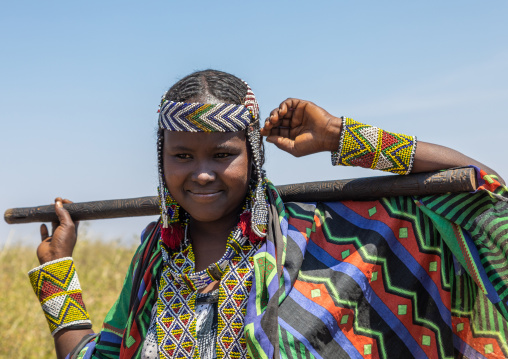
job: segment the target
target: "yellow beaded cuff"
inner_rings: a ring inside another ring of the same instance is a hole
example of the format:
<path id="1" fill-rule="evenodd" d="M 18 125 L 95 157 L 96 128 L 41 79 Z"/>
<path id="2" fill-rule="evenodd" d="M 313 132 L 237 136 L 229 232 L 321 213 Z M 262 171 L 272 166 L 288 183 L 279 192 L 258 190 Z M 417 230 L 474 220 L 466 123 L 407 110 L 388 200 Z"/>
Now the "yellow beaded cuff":
<path id="1" fill-rule="evenodd" d="M 74 329 L 87 329 L 91 328 L 91 322 L 82 299 L 82 293 L 77 274 L 73 261 L 71 257 L 67 257 L 51 261 L 31 270 L 28 274 L 34 291 L 40 302 L 53 336 L 60 330 L 65 328 Z"/>
<path id="2" fill-rule="evenodd" d="M 417 141 L 415 136 L 410 136 L 384 131 L 376 127 L 363 124 L 352 119 L 343 117 L 343 121 L 341 133 L 340 143 L 338 151 L 332 152 L 332 165 L 356 166 L 380 170 L 400 174 L 410 174 L 413 164 Z"/>

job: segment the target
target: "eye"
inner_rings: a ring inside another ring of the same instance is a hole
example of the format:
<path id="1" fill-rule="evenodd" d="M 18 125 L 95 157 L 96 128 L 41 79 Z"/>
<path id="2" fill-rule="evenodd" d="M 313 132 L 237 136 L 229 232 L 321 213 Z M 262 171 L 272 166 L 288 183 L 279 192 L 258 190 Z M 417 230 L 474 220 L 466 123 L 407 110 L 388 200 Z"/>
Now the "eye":
<path id="1" fill-rule="evenodd" d="M 214 156 L 217 158 L 222 159 L 232 156 L 232 154 L 230 153 L 218 153 Z"/>
<path id="2" fill-rule="evenodd" d="M 177 159 L 185 160 L 186 159 L 190 159 L 192 158 L 190 154 L 183 153 L 179 153 L 174 155 Z"/>

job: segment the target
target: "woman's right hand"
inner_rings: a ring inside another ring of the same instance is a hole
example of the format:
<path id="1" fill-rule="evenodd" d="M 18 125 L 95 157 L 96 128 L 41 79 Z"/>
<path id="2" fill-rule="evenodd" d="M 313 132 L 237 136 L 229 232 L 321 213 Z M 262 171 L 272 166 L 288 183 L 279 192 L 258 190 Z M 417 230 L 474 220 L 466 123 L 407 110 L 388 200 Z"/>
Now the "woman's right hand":
<path id="1" fill-rule="evenodd" d="M 73 222 L 68 211 L 63 208 L 63 204 L 72 203 L 72 201 L 58 197 L 55 200 L 55 211 L 60 222 L 52 222 L 52 235 L 49 237 L 47 225 L 42 224 L 40 228 L 41 238 L 41 242 L 37 249 L 37 256 L 41 265 L 47 262 L 61 258 L 67 257 L 71 257 L 77 240 L 77 230 L 79 222 Z"/>
<path id="2" fill-rule="evenodd" d="M 322 108 L 309 101 L 291 98 L 288 98 L 272 111 L 261 129 L 261 134 L 266 137 L 267 142 L 271 142 L 281 149 L 297 157 L 303 156 L 324 151 L 335 151 L 339 148 L 340 136 L 342 125 L 342 119 L 332 115 Z"/>

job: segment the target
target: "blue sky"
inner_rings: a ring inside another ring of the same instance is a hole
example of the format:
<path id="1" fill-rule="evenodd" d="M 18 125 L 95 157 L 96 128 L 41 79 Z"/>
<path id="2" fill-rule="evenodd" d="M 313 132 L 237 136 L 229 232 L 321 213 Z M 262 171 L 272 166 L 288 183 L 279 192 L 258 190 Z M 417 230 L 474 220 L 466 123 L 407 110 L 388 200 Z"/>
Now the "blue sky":
<path id="1" fill-rule="evenodd" d="M 59 195 L 78 201 L 84 201 L 154 195 L 156 189 L 155 133 L 158 103 L 161 95 L 170 85 L 192 71 L 213 68 L 230 72 L 248 81 L 257 96 L 264 116 L 287 97 L 298 97 L 313 101 L 337 116 L 345 115 L 390 131 L 414 134 L 421 140 L 452 147 L 491 166 L 507 179 L 508 173 L 505 147 L 508 111 L 508 4 L 504 1 L 424 1 L 351 1 L 347 2 L 271 1 L 246 2 L 92 1 L 78 3 L 59 1 L 18 1 L 4 3 L 0 9 L 1 84 L 0 89 L 0 209 L 47 204 Z M 267 144 L 267 173 L 275 184 L 383 174 L 360 169 L 331 167 L 328 153 L 295 159 Z M 90 224 L 89 233 L 102 238 L 131 238 L 141 230 L 147 218 L 96 221 Z M 8 226 L 3 221 L 0 225 L 0 244 L 8 238 L 36 243 L 38 239 L 38 224 Z"/>

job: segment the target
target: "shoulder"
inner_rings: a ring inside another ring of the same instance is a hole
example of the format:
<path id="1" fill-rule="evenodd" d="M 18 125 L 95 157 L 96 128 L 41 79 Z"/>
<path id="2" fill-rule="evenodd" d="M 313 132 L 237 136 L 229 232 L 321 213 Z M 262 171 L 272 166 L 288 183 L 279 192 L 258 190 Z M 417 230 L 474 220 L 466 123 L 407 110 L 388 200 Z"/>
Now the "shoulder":
<path id="1" fill-rule="evenodd" d="M 142 230 L 140 239 L 142 245 L 146 240 L 146 239 L 151 237 L 153 233 L 157 226 L 158 222 L 159 221 L 155 221 L 151 222 Z"/>
<path id="2" fill-rule="evenodd" d="M 320 218 L 320 222 L 332 220 L 337 215 L 349 217 L 352 212 L 367 218 L 372 218 L 380 209 L 384 212 L 414 213 L 417 209 L 418 205 L 416 199 L 410 196 L 397 196 L 395 197 L 387 197 L 374 200 L 357 201 L 353 200 L 335 201 L 299 202 L 288 202 L 284 203 L 287 216 L 289 221 L 296 219 L 306 219 L 314 222 L 316 216 Z"/>

